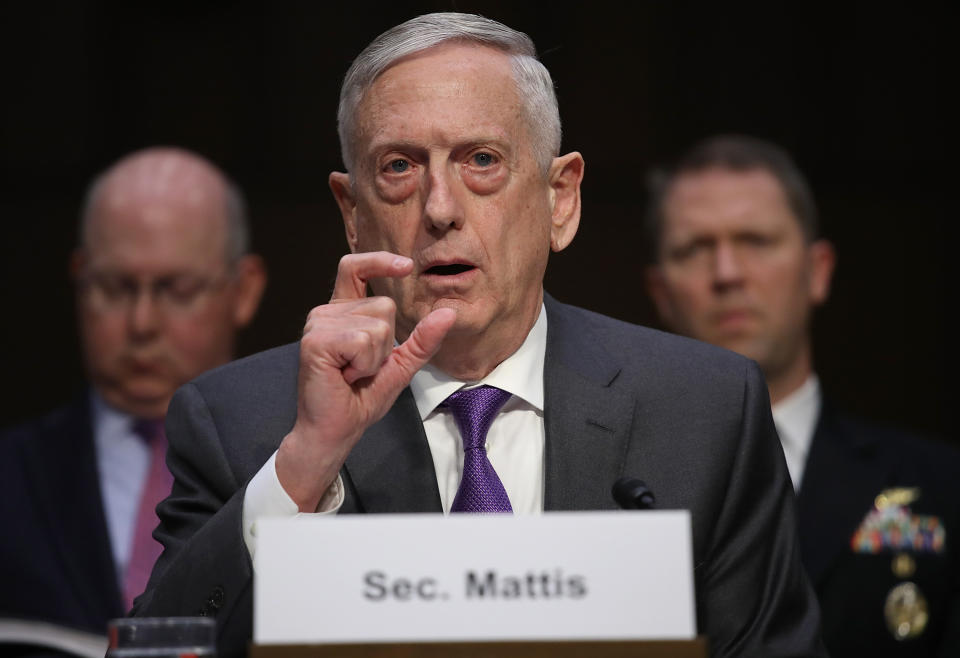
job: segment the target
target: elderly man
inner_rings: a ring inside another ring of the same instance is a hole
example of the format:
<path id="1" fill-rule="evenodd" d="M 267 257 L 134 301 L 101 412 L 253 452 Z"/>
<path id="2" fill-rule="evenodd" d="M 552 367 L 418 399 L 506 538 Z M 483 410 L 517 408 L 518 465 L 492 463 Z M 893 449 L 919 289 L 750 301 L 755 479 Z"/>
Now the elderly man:
<path id="1" fill-rule="evenodd" d="M 654 178 L 648 230 L 657 255 L 647 274 L 648 289 L 665 323 L 678 332 L 737 351 L 759 363 L 767 379 L 775 420 L 797 495 L 802 558 L 821 601 L 825 642 L 832 656 L 909 656 L 960 655 L 960 556 L 951 539 L 960 531 L 960 505 L 955 480 L 960 471 L 960 457 L 946 446 L 892 432 L 846 416 L 824 401 L 813 367 L 810 325 L 813 309 L 827 299 L 834 262 L 833 247 L 819 236 L 814 202 L 804 178 L 786 153 L 772 144 L 748 137 L 720 136 L 695 145 L 671 171 Z"/>
<path id="2" fill-rule="evenodd" d="M 583 158 L 575 152 L 559 156 L 560 124 L 552 83 L 527 36 L 481 16 L 433 13 L 410 20 L 377 37 L 352 64 L 342 88 L 338 122 L 347 172 L 330 175 L 351 253 L 341 260 L 331 302 L 310 312 L 300 344 L 277 348 L 204 376 L 177 392 L 168 419 L 175 493 L 160 506 L 160 537 L 167 547 L 135 612 L 156 615 L 201 612 L 218 615 L 221 655 L 241 654 L 251 635 L 251 555 L 256 549 L 256 523 L 265 516 L 338 511 L 342 513 L 511 511 L 520 514 L 614 508 L 610 486 L 622 474 L 642 474 L 664 507 L 692 510 L 699 628 L 708 635 L 716 655 L 818 655 L 818 611 L 798 560 L 788 475 L 775 436 L 762 376 L 748 361 L 722 350 L 619 322 L 561 304 L 544 293 L 542 283 L 549 252 L 565 249 L 578 229 Z M 472 431 L 463 408 L 475 409 L 490 431 Z"/>
<path id="3" fill-rule="evenodd" d="M 161 546 L 150 536 L 157 522 L 154 507 L 169 493 L 172 479 L 163 462 L 166 445 L 162 424 L 173 391 L 183 383 L 232 358 L 236 331 L 253 319 L 266 279 L 260 258 L 247 253 L 247 221 L 240 193 L 215 166 L 193 153 L 173 148 L 151 148 L 124 157 L 94 181 L 89 191 L 80 226 L 80 243 L 71 261 L 84 362 L 91 386 L 80 399 L 44 418 L 5 432 L 0 439 L 0 511 L 5 523 L 4 541 L 0 545 L 0 615 L 47 621 L 105 634 L 107 619 L 122 615 L 143 590 Z"/>

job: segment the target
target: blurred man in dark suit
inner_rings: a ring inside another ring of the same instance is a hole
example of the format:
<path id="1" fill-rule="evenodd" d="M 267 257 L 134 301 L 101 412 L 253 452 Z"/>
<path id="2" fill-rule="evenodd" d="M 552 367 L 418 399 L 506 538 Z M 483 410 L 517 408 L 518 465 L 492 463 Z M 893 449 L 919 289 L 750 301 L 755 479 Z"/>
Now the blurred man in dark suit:
<path id="1" fill-rule="evenodd" d="M 248 227 L 242 195 L 221 171 L 200 156 L 177 148 L 150 148 L 126 156 L 97 178 L 89 189 L 80 224 L 80 243 L 71 260 L 83 357 L 90 386 L 79 399 L 45 417 L 4 432 L 0 438 L 0 512 L 6 528 L 0 550 L 0 617 L 39 620 L 105 634 L 107 619 L 123 615 L 144 587 L 161 546 L 150 536 L 157 523 L 154 506 L 169 493 L 172 478 L 164 463 L 166 444 L 162 423 L 172 394 L 179 385 L 232 358 L 236 332 L 252 320 L 266 282 L 262 259 L 248 253 Z M 38 356 L 38 364 L 56 376 L 57 367 Z"/>
<path id="2" fill-rule="evenodd" d="M 839 413 L 823 395 L 813 367 L 810 326 L 813 309 L 827 300 L 835 259 L 832 245 L 819 237 L 815 205 L 806 181 L 787 154 L 772 144 L 748 137 L 722 136 L 702 141 L 681 157 L 673 169 L 654 175 L 647 230 L 655 256 L 646 273 L 647 288 L 665 324 L 679 333 L 734 350 L 757 361 L 765 373 L 773 408 L 773 415 L 798 497 L 801 554 L 821 602 L 825 643 L 833 656 L 907 656 L 960 655 L 960 555 L 954 543 L 960 535 L 960 456 L 949 447 L 877 427 Z"/>

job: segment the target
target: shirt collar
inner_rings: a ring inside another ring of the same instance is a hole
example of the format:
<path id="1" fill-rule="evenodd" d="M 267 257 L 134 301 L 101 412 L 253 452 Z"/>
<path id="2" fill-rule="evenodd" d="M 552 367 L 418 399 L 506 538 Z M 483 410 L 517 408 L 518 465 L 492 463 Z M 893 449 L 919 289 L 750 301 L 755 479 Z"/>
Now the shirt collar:
<path id="1" fill-rule="evenodd" d="M 772 412 L 776 428 L 782 442 L 790 444 L 802 454 L 807 454 L 811 443 L 822 404 L 821 391 L 819 381 L 816 375 L 811 373 L 802 386 L 772 407 Z"/>
<path id="2" fill-rule="evenodd" d="M 430 364 L 425 365 L 412 378 L 410 385 L 421 419 L 426 419 L 429 414 L 450 395 L 461 388 L 485 385 L 496 386 L 523 400 L 541 412 L 544 404 L 543 377 L 547 331 L 547 315 L 542 305 L 539 316 L 520 348 L 500 364 L 484 378 L 477 382 L 465 382 L 452 377 Z"/>
<path id="3" fill-rule="evenodd" d="M 118 410 L 109 405 L 97 391 L 91 388 L 90 393 L 91 406 L 95 439 L 99 447 L 111 442 L 116 442 L 119 437 L 133 434 L 134 417 Z"/>

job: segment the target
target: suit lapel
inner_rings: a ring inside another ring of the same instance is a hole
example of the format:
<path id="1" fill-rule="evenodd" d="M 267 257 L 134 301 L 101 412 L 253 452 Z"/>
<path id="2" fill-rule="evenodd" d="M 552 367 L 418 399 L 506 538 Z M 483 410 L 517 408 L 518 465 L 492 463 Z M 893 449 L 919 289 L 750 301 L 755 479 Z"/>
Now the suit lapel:
<path id="1" fill-rule="evenodd" d="M 122 606 L 103 507 L 88 400 L 85 395 L 83 400 L 60 413 L 25 450 L 25 465 L 36 485 L 32 498 L 45 522 L 79 601 L 83 602 L 88 617 L 93 625 L 122 613 Z"/>
<path id="2" fill-rule="evenodd" d="M 351 452 L 346 461 L 344 471 L 356 494 L 355 500 L 345 500 L 345 511 L 383 513 L 442 512 L 434 465 L 420 417 L 411 390 L 406 388 L 384 418 L 369 428 Z"/>
<path id="3" fill-rule="evenodd" d="M 621 367 L 581 326 L 577 326 L 563 306 L 545 294 L 548 317 L 548 331 L 544 378 L 545 392 L 545 510 L 592 510 L 617 508 L 610 491 L 614 481 L 620 476 L 635 406 L 632 397 L 622 395 L 613 385 Z"/>
<path id="4" fill-rule="evenodd" d="M 548 330 L 544 377 L 545 395 L 545 510 L 577 510 L 616 509 L 610 489 L 622 470 L 635 405 L 633 398 L 620 393 L 612 384 L 621 370 L 619 364 L 576 324 L 562 305 L 545 294 L 548 317 Z M 343 510 L 369 513 L 442 512 L 434 464 L 410 388 L 404 390 L 386 416 L 367 431 L 348 456 L 344 470 L 348 483 L 348 497 Z M 356 498 L 350 499 L 351 484 Z"/>
<path id="5" fill-rule="evenodd" d="M 879 468 L 873 456 L 877 448 L 875 440 L 868 436 L 859 435 L 847 430 L 835 413 L 825 403 L 812 443 L 798 497 L 798 523 L 802 560 L 815 587 L 838 556 L 850 550 L 851 537 L 873 505 L 874 498 L 889 482 L 889 471 L 884 468 Z"/>

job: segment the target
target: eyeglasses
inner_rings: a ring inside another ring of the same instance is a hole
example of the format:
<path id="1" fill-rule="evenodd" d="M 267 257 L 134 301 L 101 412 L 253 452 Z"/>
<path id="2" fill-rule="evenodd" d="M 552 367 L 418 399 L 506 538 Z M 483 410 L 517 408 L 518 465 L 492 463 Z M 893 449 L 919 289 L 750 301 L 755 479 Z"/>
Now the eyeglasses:
<path id="1" fill-rule="evenodd" d="M 224 286 L 230 279 L 231 273 L 227 271 L 212 277 L 205 277 L 193 274 L 174 274 L 153 279 L 143 279 L 127 274 L 94 271 L 86 274 L 81 280 L 82 289 L 92 308 L 100 312 L 114 312 L 127 311 L 135 306 L 143 294 L 147 295 L 158 310 L 170 314 L 181 314 L 188 313 L 198 308 L 206 295 Z"/>

